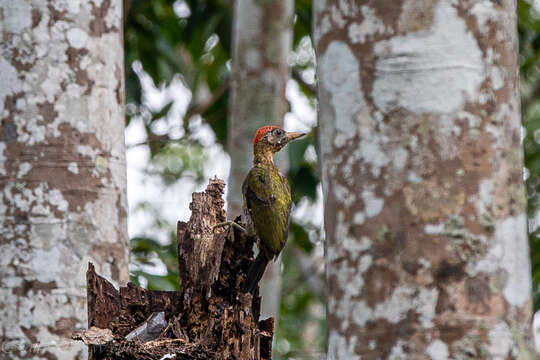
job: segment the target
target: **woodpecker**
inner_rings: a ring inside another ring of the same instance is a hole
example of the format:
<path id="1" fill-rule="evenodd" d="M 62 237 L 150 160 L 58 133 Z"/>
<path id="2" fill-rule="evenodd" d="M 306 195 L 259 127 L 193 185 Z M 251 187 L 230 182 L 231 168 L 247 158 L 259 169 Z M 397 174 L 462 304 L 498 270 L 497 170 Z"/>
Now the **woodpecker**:
<path id="1" fill-rule="evenodd" d="M 251 292 L 260 280 L 269 261 L 277 258 L 286 243 L 289 227 L 292 201 L 290 187 L 285 176 L 281 175 L 273 160 L 273 155 L 282 149 L 291 141 L 305 135 L 304 133 L 288 132 L 277 126 L 263 126 L 257 130 L 253 140 L 253 166 L 247 175 L 242 185 L 243 199 L 243 209 L 247 234 L 256 237 L 259 250 L 257 257 L 248 272 L 247 278 L 242 287 L 242 291 Z"/>

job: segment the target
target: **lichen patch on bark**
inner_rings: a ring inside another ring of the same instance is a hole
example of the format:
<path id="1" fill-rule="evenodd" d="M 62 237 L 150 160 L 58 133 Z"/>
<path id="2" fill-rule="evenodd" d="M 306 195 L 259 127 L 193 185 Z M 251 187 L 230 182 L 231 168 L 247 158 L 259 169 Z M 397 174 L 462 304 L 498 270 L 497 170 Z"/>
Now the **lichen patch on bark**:
<path id="1" fill-rule="evenodd" d="M 484 65 L 481 60 L 481 52 L 473 35 L 468 30 L 464 21 L 458 16 L 454 7 L 448 1 L 439 1 L 434 11 L 434 19 L 431 27 L 379 42 L 375 46 L 375 54 L 377 61 L 373 97 L 378 108 L 386 113 L 398 108 L 404 108 L 417 114 L 428 113 L 448 113 L 459 109 L 466 100 L 474 95 L 483 78 Z M 468 57 L 463 57 L 461 53 L 466 53 Z M 446 84 L 442 88 L 439 84 Z"/>

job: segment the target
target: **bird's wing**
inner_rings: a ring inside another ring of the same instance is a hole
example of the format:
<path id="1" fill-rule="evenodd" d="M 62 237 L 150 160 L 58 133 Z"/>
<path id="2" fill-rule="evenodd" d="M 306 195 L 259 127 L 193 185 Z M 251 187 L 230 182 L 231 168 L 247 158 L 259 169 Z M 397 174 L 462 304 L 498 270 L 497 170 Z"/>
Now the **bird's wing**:
<path id="1" fill-rule="evenodd" d="M 248 174 L 243 185 L 243 191 L 247 209 L 250 215 L 255 230 L 260 239 L 261 250 L 266 252 L 269 259 L 278 255 L 285 244 L 287 238 L 291 205 L 291 198 L 290 189 L 286 179 L 282 178 L 278 172 L 258 167 L 254 167 Z"/>

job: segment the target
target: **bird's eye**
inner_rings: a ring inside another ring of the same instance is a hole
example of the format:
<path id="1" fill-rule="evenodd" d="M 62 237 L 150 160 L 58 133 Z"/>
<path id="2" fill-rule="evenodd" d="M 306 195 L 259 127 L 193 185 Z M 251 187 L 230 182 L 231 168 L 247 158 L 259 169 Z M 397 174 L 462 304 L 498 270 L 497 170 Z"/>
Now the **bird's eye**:
<path id="1" fill-rule="evenodd" d="M 284 132 L 283 130 L 278 128 L 279 129 L 275 129 L 274 132 L 274 134 L 277 136 L 281 136 L 285 133 Z"/>

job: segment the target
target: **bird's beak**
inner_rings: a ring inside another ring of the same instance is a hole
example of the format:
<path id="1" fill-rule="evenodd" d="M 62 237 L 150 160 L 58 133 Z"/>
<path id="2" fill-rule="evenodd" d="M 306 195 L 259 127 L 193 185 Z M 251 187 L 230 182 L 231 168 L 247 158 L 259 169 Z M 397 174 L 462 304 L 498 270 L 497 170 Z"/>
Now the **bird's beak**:
<path id="1" fill-rule="evenodd" d="M 303 133 L 295 132 L 287 132 L 286 134 L 287 142 L 289 142 L 296 139 L 301 137 L 307 134 Z"/>

